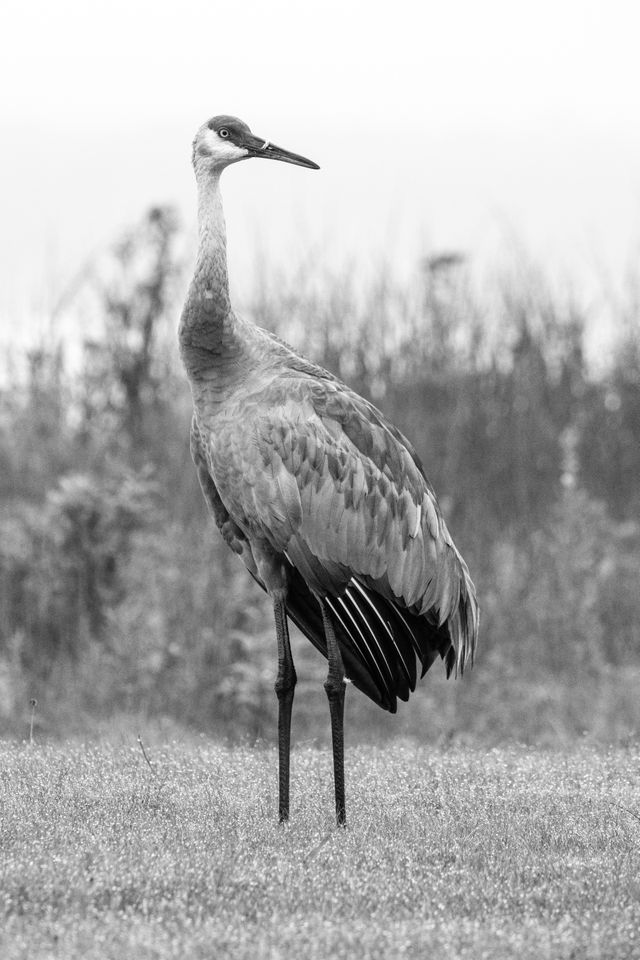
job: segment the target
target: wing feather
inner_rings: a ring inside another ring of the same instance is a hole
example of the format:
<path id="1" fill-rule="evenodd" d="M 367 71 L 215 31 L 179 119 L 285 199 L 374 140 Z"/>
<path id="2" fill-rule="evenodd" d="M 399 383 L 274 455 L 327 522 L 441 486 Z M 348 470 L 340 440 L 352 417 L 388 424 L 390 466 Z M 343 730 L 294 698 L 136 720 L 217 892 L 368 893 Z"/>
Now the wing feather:
<path id="1" fill-rule="evenodd" d="M 367 606 L 371 609 L 376 632 L 381 632 L 386 642 L 390 641 L 397 654 L 398 662 L 406 678 L 408 686 L 412 692 L 415 688 L 416 678 L 415 659 L 411 645 L 403 634 L 394 632 L 379 607 L 375 602 L 371 592 L 366 590 L 355 578 L 349 588 L 359 595 L 359 604 Z"/>
<path id="2" fill-rule="evenodd" d="M 331 498 L 330 522 L 306 525 L 307 510 L 318 506 L 307 502 L 302 491 L 303 517 L 302 532 L 312 553 L 335 559 L 354 574 L 377 583 L 382 593 L 403 608 L 428 617 L 442 628 L 451 620 L 456 660 L 461 656 L 466 659 L 473 655 L 477 634 L 477 611 L 474 589 L 465 566 L 450 537 L 432 488 L 412 446 L 376 409 L 340 384 L 332 384 L 324 393 L 316 387 L 311 401 L 315 413 L 295 428 L 314 435 L 312 448 L 324 447 L 323 484 L 317 488 L 318 496 Z"/>
<path id="3" fill-rule="evenodd" d="M 241 424 L 234 423 L 234 433 L 214 437 L 219 464 L 225 467 L 226 442 L 241 450 L 242 473 L 228 473 L 224 501 L 240 533 L 264 539 L 288 558 L 290 586 L 289 613 L 315 645 L 325 653 L 320 618 L 312 596 L 324 597 L 337 624 L 338 639 L 356 684 L 384 708 L 395 711 L 396 696 L 405 699 L 416 684 L 416 657 L 424 673 L 439 654 L 450 671 L 473 661 L 478 627 L 476 595 L 466 566 L 452 542 L 432 488 L 412 445 L 373 406 L 333 379 L 297 373 L 264 390 Z"/>

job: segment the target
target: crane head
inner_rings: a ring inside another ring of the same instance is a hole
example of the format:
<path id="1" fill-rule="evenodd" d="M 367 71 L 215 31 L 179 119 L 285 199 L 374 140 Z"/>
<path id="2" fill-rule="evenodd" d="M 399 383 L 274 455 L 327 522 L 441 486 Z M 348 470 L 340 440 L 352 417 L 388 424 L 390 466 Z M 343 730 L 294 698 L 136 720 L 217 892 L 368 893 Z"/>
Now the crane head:
<path id="1" fill-rule="evenodd" d="M 269 141 L 254 135 L 246 123 L 236 117 L 225 115 L 219 115 L 209 120 L 199 128 L 193 143 L 193 163 L 196 171 L 203 166 L 210 170 L 219 170 L 232 163 L 252 157 L 271 159 L 319 170 L 318 165 L 309 159 L 279 147 Z"/>

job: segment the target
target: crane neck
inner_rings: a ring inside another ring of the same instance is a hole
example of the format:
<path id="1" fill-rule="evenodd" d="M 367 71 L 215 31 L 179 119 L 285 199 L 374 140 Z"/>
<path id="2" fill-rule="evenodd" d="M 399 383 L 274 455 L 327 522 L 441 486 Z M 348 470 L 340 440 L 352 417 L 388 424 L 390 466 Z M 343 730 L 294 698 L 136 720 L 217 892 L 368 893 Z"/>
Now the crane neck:
<path id="1" fill-rule="evenodd" d="M 220 171 L 196 167 L 198 198 L 199 243 L 195 268 L 180 324 L 179 337 L 182 357 L 189 373 L 210 365 L 214 361 L 219 362 L 226 353 L 235 354 L 234 331 L 237 322 L 230 304 L 226 246 L 226 229 L 220 190 Z"/>
<path id="2" fill-rule="evenodd" d="M 197 173 L 199 244 L 194 279 L 206 299 L 213 299 L 217 312 L 226 315 L 231 311 L 227 265 L 226 238 L 226 226 L 220 189 L 220 171 L 199 171 Z"/>

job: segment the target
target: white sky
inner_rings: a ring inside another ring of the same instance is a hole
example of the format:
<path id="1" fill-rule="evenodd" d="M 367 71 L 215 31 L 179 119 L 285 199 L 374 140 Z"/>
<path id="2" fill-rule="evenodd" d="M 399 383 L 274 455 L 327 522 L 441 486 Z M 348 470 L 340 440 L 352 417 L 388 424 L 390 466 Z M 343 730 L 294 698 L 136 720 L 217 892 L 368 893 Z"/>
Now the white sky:
<path id="1" fill-rule="evenodd" d="M 320 263 L 352 255 L 364 263 L 388 251 L 393 262 L 409 269 L 426 250 L 461 249 L 482 260 L 509 246 L 514 236 L 554 271 L 574 275 L 581 283 L 604 270 L 617 278 L 640 247 L 640 9 L 635 0 L 481 0 L 386 0 L 205 0 L 105 0 L 1 0 L 0 17 L 0 320 L 1 334 L 27 327 L 30 314 L 54 300 L 79 267 L 154 203 L 176 202 L 189 225 L 195 219 L 195 194 L 190 163 L 190 143 L 196 127 L 213 113 L 234 113 L 247 121 L 255 132 L 319 162 L 320 172 L 252 161 L 226 171 L 224 185 L 232 279 L 237 288 L 247 282 L 257 243 L 283 263 L 313 243 Z"/>

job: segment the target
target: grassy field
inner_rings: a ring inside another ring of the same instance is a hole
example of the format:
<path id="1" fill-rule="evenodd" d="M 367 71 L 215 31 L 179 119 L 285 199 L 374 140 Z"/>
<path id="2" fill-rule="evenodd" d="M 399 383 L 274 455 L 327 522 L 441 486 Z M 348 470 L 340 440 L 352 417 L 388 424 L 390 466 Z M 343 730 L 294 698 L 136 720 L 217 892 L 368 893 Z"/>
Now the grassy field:
<path id="1" fill-rule="evenodd" d="M 538 752 L 515 747 L 484 752 L 456 748 L 443 752 L 406 743 L 347 751 L 349 828 L 333 827 L 329 753 L 304 746 L 294 751 L 292 823 L 284 828 L 276 824 L 276 755 L 272 749 L 226 748 L 206 741 L 147 747 L 150 765 L 133 737 L 130 745 L 0 745 L 2 821 L 0 955 L 4 958 L 118 958 L 372 958 L 617 958 L 640 958 L 640 752 L 636 749 L 597 752 L 586 746 L 569 753 Z"/>

